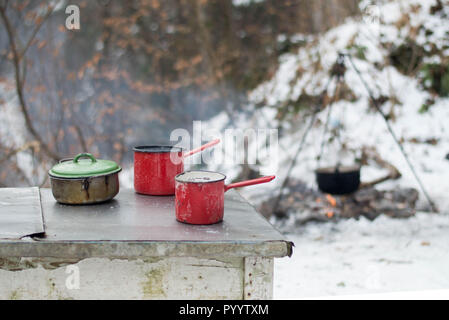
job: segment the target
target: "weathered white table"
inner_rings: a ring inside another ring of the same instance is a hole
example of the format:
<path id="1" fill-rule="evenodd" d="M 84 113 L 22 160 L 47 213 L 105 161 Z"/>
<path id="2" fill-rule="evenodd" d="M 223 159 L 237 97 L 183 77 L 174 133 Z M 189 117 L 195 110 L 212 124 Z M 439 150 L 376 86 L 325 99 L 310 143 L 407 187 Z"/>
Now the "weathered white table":
<path id="1" fill-rule="evenodd" d="M 112 202 L 91 206 L 67 206 L 56 203 L 49 189 L 40 189 L 40 198 L 45 229 L 44 235 L 0 240 L 0 298 L 5 299 L 218 299 L 272 299 L 273 273 L 273 258 L 291 255 L 292 245 L 243 199 L 234 191 L 226 192 L 224 222 L 207 226 L 195 226 L 175 221 L 173 197 L 157 197 L 138 195 L 132 190 L 122 190 Z M 9 208 L 0 204 L 0 216 L 5 214 Z"/>

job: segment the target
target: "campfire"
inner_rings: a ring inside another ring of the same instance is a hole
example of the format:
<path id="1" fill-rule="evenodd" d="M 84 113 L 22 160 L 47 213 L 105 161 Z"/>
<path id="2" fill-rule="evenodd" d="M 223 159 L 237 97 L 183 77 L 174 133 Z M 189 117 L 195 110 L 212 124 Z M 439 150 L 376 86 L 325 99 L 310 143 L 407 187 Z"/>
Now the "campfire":
<path id="1" fill-rule="evenodd" d="M 335 198 L 329 194 L 326 194 L 326 199 L 328 203 L 330 206 L 328 210 L 327 210 L 325 214 L 328 218 L 332 218 L 334 215 L 334 210 L 337 206 L 337 202 Z"/>
<path id="2" fill-rule="evenodd" d="M 418 194 L 417 190 L 410 188 L 396 188 L 392 190 L 378 190 L 373 187 L 363 188 L 352 194 L 339 196 L 323 193 L 318 190 L 309 187 L 303 182 L 299 180 L 290 180 L 288 187 L 288 193 L 280 202 L 277 210 L 275 214 L 278 218 L 294 217 L 295 223 L 299 225 L 304 224 L 310 221 L 335 221 L 339 219 L 358 218 L 362 216 L 370 220 L 373 220 L 382 214 L 397 218 L 406 218 L 414 215 L 416 211 L 415 205 L 418 199 Z M 273 215 L 272 206 L 276 198 L 274 197 L 265 201 L 259 206 L 259 210 L 267 217 Z"/>

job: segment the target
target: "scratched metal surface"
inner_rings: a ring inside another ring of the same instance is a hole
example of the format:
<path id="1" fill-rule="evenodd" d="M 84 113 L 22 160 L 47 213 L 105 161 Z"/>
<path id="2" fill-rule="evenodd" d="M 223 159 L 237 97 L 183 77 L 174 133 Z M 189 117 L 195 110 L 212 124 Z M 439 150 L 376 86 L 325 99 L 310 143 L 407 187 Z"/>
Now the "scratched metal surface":
<path id="1" fill-rule="evenodd" d="M 44 227 L 40 202 L 39 188 L 35 187 L 30 188 L 0 188 L 0 239 L 19 239 L 23 237 L 43 233 L 44 231 Z"/>
<path id="2" fill-rule="evenodd" d="M 227 191 L 225 198 L 225 210 L 223 222 L 211 225 L 190 225 L 178 222 L 175 218 L 174 196 L 148 196 L 136 194 L 133 189 L 124 189 L 111 201 L 103 204 L 80 206 L 69 206 L 56 203 L 49 189 L 41 189 L 42 203 L 46 227 L 46 236 L 42 241 L 183 241 L 232 242 L 236 243 L 247 242 L 284 241 L 284 237 L 276 230 L 245 200 L 234 190 Z"/>

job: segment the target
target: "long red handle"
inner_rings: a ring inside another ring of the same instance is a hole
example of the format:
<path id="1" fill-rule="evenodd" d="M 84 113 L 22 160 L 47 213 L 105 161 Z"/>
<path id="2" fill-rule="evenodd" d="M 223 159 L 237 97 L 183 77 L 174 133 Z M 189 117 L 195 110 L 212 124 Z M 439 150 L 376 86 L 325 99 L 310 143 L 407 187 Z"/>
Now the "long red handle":
<path id="1" fill-rule="evenodd" d="M 214 140 L 201 146 L 201 147 L 191 150 L 183 154 L 183 157 L 187 157 L 199 152 L 203 151 L 205 149 L 213 146 L 219 143 L 220 141 L 220 139 L 215 139 L 217 140 Z"/>
<path id="2" fill-rule="evenodd" d="M 235 188 L 247 186 L 264 183 L 272 181 L 274 178 L 275 180 L 275 176 L 267 176 L 259 178 L 240 182 L 229 184 L 230 185 L 225 185 L 225 192 L 230 189 L 233 188 Z"/>

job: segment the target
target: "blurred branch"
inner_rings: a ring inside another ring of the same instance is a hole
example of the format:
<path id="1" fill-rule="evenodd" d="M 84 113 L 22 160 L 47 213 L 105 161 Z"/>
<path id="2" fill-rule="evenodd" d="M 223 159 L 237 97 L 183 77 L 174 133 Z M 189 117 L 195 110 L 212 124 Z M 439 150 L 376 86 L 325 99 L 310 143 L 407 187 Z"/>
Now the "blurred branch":
<path id="1" fill-rule="evenodd" d="M 32 181 L 31 181 L 22 169 L 16 165 L 14 165 L 13 168 L 19 175 L 20 177 L 21 175 L 22 179 L 26 181 L 28 185 L 33 185 Z"/>
<path id="2" fill-rule="evenodd" d="M 0 160 L 0 164 L 14 156 L 18 154 L 17 153 L 30 149 L 34 150 L 34 148 L 38 148 L 36 141 L 32 141 L 25 144 L 21 147 L 16 149 L 11 150 L 4 155 Z M 22 180 L 25 180 L 29 185 L 33 185 L 32 180 L 31 182 L 29 178 L 26 174 L 17 164 L 18 163 L 13 163 L 11 162 L 9 166 L 5 165 L 2 165 L 1 168 L 5 171 L 10 171 L 9 167 L 16 172 L 18 177 L 22 178 Z M 0 187 L 8 187 L 4 183 L 0 182 Z"/>
<path id="3" fill-rule="evenodd" d="M 30 47 L 38 32 L 44 23 L 50 16 L 53 12 L 54 8 L 51 6 L 49 6 L 47 12 L 42 18 L 34 29 L 28 41 L 25 46 L 21 52 L 19 56 L 19 61 L 23 58 L 27 51 L 29 47 Z"/>
<path id="4" fill-rule="evenodd" d="M 0 6 L 0 17 L 1 17 L 7 33 L 13 57 L 13 61 L 15 77 L 16 91 L 19 100 L 20 108 L 25 120 L 25 125 L 29 132 L 35 139 L 39 143 L 40 147 L 47 156 L 55 160 L 57 160 L 61 157 L 47 145 L 34 127 L 33 123 L 30 116 L 24 95 L 24 84 L 25 74 L 21 75 L 21 60 L 26 50 L 20 50 L 17 46 L 17 41 L 14 34 L 14 30 L 10 21 L 6 13 L 6 6 Z M 50 15 L 53 10 L 49 8 L 49 10 L 42 20 L 36 28 L 38 30 L 42 24 Z M 38 32 L 34 30 L 31 37 L 28 42 L 30 44 Z M 28 47 L 24 48 L 28 50 Z"/>
<path id="5" fill-rule="evenodd" d="M 367 161 L 371 159 L 379 166 L 388 170 L 388 173 L 383 176 L 368 182 L 362 182 L 359 189 L 371 187 L 375 185 L 386 181 L 391 179 L 393 180 L 400 179 L 401 175 L 400 171 L 393 165 L 382 158 L 373 146 L 370 148 L 365 146 L 362 149 L 362 163 Z"/>
<path id="6" fill-rule="evenodd" d="M 30 148 L 37 148 L 39 147 L 39 143 L 38 145 L 37 141 L 26 142 L 22 147 L 15 149 L 14 149 L 8 152 L 1 158 L 0 159 L 0 164 L 7 160 L 18 153 L 26 150 Z"/>
<path id="7" fill-rule="evenodd" d="M 75 129 L 77 133 L 78 139 L 82 148 L 83 152 L 87 152 L 88 150 L 87 144 L 81 129 L 80 130 L 80 126 L 78 124 L 74 124 Z"/>

